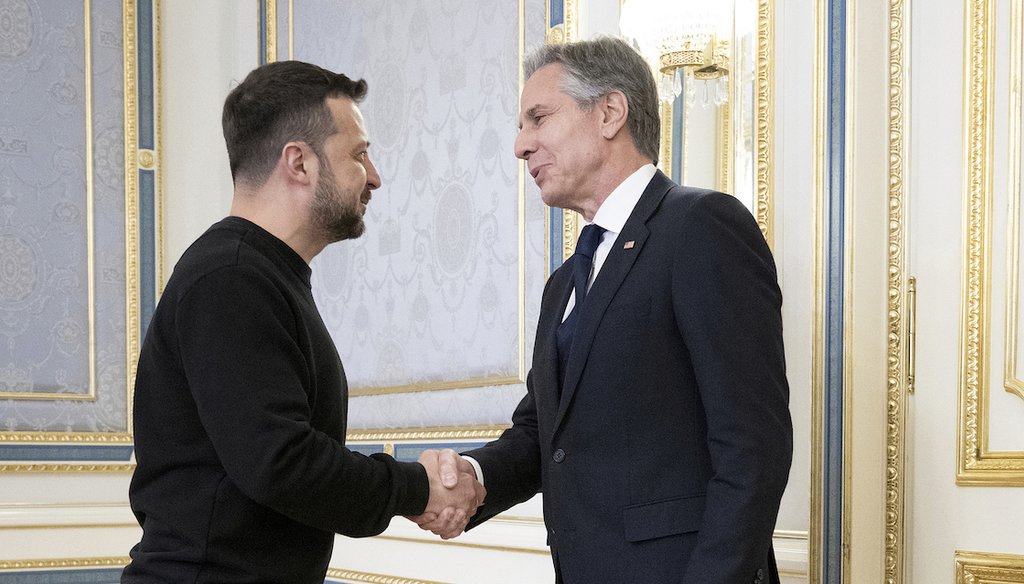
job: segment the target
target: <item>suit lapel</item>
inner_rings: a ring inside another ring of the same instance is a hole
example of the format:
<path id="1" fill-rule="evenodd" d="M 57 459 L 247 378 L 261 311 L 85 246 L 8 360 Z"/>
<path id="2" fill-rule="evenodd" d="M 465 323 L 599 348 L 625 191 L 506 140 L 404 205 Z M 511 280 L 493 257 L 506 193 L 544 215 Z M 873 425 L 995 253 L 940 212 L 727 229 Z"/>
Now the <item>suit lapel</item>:
<path id="1" fill-rule="evenodd" d="M 640 254 L 649 235 L 646 223 L 660 204 L 665 195 L 674 185 L 662 172 L 658 171 L 645 190 L 612 247 L 586 298 L 567 362 L 564 383 L 554 428 L 556 435 L 576 390 L 603 315 Z M 629 247 L 625 242 L 633 242 Z M 564 308 L 565 302 L 560 305 Z"/>
<path id="2" fill-rule="evenodd" d="M 538 323 L 537 342 L 534 353 L 533 382 L 535 388 L 551 388 L 550 395 L 542 398 L 538 393 L 536 399 L 557 406 L 557 398 L 562 380 L 558 379 L 559 361 L 556 332 L 562 320 L 568 300 L 573 288 L 572 267 L 568 262 L 552 274 L 550 295 L 554 304 L 551 309 L 542 309 Z M 536 367 L 540 363 L 548 364 L 543 367 Z"/>

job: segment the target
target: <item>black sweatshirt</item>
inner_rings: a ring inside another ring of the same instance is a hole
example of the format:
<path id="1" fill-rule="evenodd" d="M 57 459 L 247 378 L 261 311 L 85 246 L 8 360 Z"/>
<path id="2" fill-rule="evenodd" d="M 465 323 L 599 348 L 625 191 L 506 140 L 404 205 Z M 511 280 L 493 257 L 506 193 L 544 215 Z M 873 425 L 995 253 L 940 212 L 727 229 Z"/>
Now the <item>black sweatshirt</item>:
<path id="1" fill-rule="evenodd" d="M 250 221 L 231 216 L 214 225 L 188 249 L 177 265 L 157 307 L 140 354 L 134 400 L 134 425 L 137 466 L 130 488 L 131 506 L 143 529 L 142 541 L 131 550 L 132 563 L 125 569 L 121 582 L 240 582 L 323 583 L 336 533 L 355 537 L 375 535 L 385 530 L 394 515 L 414 515 L 423 512 L 428 498 L 428 479 L 420 464 L 398 462 L 384 454 L 366 457 L 344 448 L 347 418 L 347 382 L 336 348 L 321 319 L 310 291 L 310 267 L 287 245 Z"/>

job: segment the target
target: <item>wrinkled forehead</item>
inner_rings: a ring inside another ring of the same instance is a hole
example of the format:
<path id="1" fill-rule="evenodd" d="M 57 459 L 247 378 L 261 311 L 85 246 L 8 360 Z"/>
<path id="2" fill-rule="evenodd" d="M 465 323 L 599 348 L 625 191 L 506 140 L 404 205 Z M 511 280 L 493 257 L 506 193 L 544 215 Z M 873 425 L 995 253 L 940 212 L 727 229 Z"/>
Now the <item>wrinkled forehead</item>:
<path id="1" fill-rule="evenodd" d="M 572 99 L 564 92 L 564 67 L 559 64 L 549 64 L 540 68 L 530 77 L 525 82 L 520 101 L 520 115 L 526 115 L 531 109 L 563 100 L 567 98 Z"/>

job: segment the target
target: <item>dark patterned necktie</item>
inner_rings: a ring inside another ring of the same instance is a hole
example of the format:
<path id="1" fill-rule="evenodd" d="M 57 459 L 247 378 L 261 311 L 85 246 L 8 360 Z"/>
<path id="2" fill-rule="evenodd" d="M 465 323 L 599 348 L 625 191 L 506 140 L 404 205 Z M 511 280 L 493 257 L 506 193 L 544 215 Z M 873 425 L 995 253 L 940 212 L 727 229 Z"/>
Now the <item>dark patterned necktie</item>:
<path id="1" fill-rule="evenodd" d="M 575 304 L 569 315 L 556 329 L 556 337 L 559 360 L 559 377 L 560 385 L 564 382 L 564 378 L 567 360 L 578 324 L 582 306 L 587 294 L 587 285 L 593 265 L 593 256 L 606 229 L 595 224 L 591 224 L 584 227 L 581 233 L 574 253 L 567 262 L 571 266 L 575 292 Z"/>

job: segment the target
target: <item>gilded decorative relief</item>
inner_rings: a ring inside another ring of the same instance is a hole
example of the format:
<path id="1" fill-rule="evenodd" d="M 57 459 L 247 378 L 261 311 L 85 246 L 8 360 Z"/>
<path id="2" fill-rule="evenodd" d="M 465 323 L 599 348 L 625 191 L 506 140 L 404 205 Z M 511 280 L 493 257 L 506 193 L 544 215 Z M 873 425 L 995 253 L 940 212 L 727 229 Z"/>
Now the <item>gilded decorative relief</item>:
<path id="1" fill-rule="evenodd" d="M 905 399 L 907 384 L 905 333 L 906 263 L 906 232 L 904 228 L 906 200 L 904 176 L 906 163 L 904 133 L 905 88 L 907 75 L 904 29 L 904 0 L 889 0 L 889 139 L 888 198 L 889 222 L 888 245 L 887 374 L 886 490 L 885 505 L 884 564 L 886 584 L 897 584 L 903 582 L 905 551 L 904 537 L 906 473 L 905 457 L 906 427 L 906 406 Z"/>
<path id="2" fill-rule="evenodd" d="M 1022 45 L 1024 41 L 1023 0 L 1011 0 L 1010 33 L 1010 100 L 1008 149 L 1009 153 L 1008 197 L 1007 272 L 1006 283 L 1007 289 L 1004 363 L 1004 386 L 1006 391 L 1024 400 L 1024 376 L 1019 372 L 1018 343 L 1020 332 L 1020 281 L 1022 273 L 1020 266 L 1021 256 L 1020 239 L 1022 183 L 1024 147 L 1022 143 L 1022 117 L 1022 102 L 1024 58 L 1022 58 Z"/>
<path id="3" fill-rule="evenodd" d="M 957 551 L 955 558 L 955 584 L 1003 584 L 1024 583 L 1024 556 L 1018 555 Z"/>
<path id="4" fill-rule="evenodd" d="M 989 447 L 991 424 L 989 403 L 992 398 L 992 385 L 989 374 L 990 338 L 993 334 L 990 320 L 992 234 L 991 213 L 993 190 L 994 72 L 993 0 L 967 0 L 965 14 L 967 18 L 965 100 L 965 175 L 966 201 L 964 223 L 965 238 L 964 259 L 965 270 L 962 297 L 963 307 L 961 341 L 962 346 L 957 463 L 957 483 L 963 485 L 1024 486 L 1024 451 L 993 451 Z"/>

